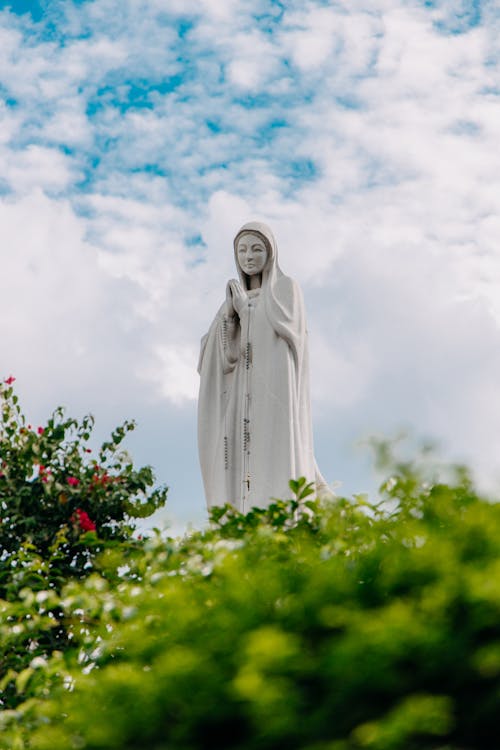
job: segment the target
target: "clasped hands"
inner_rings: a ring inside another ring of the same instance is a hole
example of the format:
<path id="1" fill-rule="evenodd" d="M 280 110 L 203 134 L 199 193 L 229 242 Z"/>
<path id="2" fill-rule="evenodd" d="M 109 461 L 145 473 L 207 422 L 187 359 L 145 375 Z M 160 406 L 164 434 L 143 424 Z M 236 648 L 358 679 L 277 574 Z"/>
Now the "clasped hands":
<path id="1" fill-rule="evenodd" d="M 234 279 L 228 281 L 226 288 L 226 308 L 228 317 L 233 318 L 237 313 L 239 317 L 248 300 L 247 296 L 240 282 Z"/>

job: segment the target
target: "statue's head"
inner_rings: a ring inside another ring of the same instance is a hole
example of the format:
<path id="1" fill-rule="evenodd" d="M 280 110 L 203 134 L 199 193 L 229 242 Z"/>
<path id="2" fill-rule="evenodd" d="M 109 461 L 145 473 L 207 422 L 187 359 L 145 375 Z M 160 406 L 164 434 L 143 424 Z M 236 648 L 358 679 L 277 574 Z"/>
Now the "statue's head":
<path id="1" fill-rule="evenodd" d="M 266 240 L 260 233 L 244 230 L 238 234 L 235 240 L 235 250 L 237 263 L 242 271 L 246 274 L 250 276 L 261 273 L 265 267 L 269 256 L 269 249 Z"/>
<path id="2" fill-rule="evenodd" d="M 243 225 L 235 236 L 234 243 L 235 260 L 239 270 L 248 275 L 252 275 L 256 273 L 268 272 L 277 262 L 277 256 L 276 243 L 272 231 L 266 224 L 256 221 L 252 221 Z M 258 266 L 259 270 L 255 270 Z"/>

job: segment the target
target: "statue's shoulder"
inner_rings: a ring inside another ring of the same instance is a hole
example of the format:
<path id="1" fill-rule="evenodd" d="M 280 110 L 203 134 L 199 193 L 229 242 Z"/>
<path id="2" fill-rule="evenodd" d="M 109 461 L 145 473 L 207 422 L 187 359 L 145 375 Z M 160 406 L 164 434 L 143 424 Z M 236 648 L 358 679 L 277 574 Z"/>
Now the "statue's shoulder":
<path id="1" fill-rule="evenodd" d="M 302 291 L 300 285 L 292 278 L 283 274 L 277 279 L 275 287 L 279 297 L 289 300 L 297 299 L 302 300 L 303 298 Z"/>

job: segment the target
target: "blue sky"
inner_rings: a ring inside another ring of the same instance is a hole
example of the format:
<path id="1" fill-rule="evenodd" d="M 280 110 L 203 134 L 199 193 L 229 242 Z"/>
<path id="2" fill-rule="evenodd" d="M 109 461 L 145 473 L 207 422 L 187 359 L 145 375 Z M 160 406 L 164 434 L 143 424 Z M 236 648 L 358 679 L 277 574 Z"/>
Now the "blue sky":
<path id="1" fill-rule="evenodd" d="M 140 463 L 153 463 L 159 479 L 171 485 L 168 521 L 176 527 L 204 520 L 204 504 L 196 456 L 197 346 L 222 299 L 227 278 L 234 276 L 231 242 L 237 228 L 252 217 L 267 221 L 277 234 L 282 269 L 300 281 L 308 307 L 316 452 L 323 474 L 347 493 L 371 489 L 375 483 L 368 455 L 354 446 L 369 434 L 392 436 L 404 426 L 418 437 L 435 439 L 450 460 L 467 460 L 485 486 L 498 488 L 500 477 L 500 257 L 499 253 L 500 11 L 496 1 L 353 0 L 346 2 L 243 0 L 14 0 L 0 3 L 0 224 L 2 235 L 0 290 L 1 371 L 14 375 L 32 421 L 42 420 L 61 402 L 74 414 L 94 413 L 101 436 L 125 418 L 135 417 L 139 426 L 128 447 Z"/>

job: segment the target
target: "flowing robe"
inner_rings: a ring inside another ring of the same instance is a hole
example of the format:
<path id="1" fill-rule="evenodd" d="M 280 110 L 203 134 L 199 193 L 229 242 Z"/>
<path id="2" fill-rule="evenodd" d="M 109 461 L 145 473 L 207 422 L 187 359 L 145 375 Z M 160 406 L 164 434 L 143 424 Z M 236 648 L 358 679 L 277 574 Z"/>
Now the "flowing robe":
<path id="1" fill-rule="evenodd" d="M 270 263 L 274 271 L 271 295 L 268 273 L 262 289 L 256 292 L 248 291 L 246 303 L 235 318 L 227 317 L 225 304 L 221 307 L 202 342 L 199 367 L 200 379 L 198 434 L 199 453 L 208 507 L 230 503 L 245 514 L 252 506 L 267 507 L 273 498 L 290 498 L 289 480 L 303 476 L 321 486 L 325 486 L 314 459 L 309 395 L 308 348 L 305 315 L 302 293 L 298 284 L 278 269 L 274 247 Z"/>

